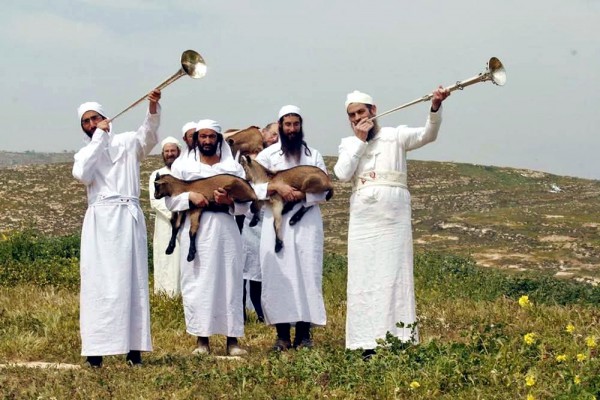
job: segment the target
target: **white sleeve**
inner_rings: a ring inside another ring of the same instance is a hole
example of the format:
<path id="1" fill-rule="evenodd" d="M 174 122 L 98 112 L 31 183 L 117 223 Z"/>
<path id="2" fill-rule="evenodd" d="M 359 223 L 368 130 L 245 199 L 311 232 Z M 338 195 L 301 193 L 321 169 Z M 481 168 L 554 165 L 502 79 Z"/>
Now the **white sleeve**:
<path id="1" fill-rule="evenodd" d="M 339 156 L 334 168 L 334 172 L 338 179 L 343 182 L 350 181 L 354 174 L 358 165 L 360 158 L 366 150 L 368 143 L 362 141 L 355 136 L 354 136 L 343 139 L 339 147 Z"/>

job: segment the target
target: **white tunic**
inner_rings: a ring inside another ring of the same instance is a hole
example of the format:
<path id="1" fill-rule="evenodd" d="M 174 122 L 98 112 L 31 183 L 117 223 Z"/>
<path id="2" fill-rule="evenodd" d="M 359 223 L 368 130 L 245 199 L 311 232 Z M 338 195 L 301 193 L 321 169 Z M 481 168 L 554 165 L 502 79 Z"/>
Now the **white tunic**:
<path id="1" fill-rule="evenodd" d="M 165 252 L 171 237 L 171 222 L 170 224 L 171 213 L 166 206 L 164 198 L 155 200 L 154 195 L 155 190 L 154 183 L 157 174 L 163 175 L 167 174 L 171 174 L 171 169 L 166 166 L 155 171 L 150 175 L 149 182 L 149 195 L 151 208 L 155 210 L 155 219 L 153 239 L 154 291 L 156 293 L 162 292 L 172 297 L 177 296 L 180 292 L 180 254 L 178 249 L 168 256 Z M 178 242 L 175 246 L 179 246 Z"/>
<path id="2" fill-rule="evenodd" d="M 242 248 L 240 233 L 233 215 L 221 212 L 211 212 L 207 211 L 202 213 L 196 239 L 197 252 L 192 262 L 187 261 L 190 240 L 189 235 L 190 221 L 188 217 L 179 233 L 179 242 L 181 277 L 181 288 L 187 332 L 192 335 L 206 337 L 216 334 L 221 334 L 231 337 L 240 337 L 244 335 L 243 304 Z M 202 163 L 195 159 L 193 151 L 188 157 L 179 157 L 172 165 L 172 175 L 186 181 L 226 173 L 245 178 L 243 167 L 233 159 L 228 146 L 224 143 L 220 162 L 212 166 Z M 177 196 L 165 198 L 167 207 L 172 211 L 183 211 L 189 209 L 189 193 L 183 193 Z M 249 204 L 235 204 L 233 214 L 240 215 L 248 211 Z"/>
<path id="3" fill-rule="evenodd" d="M 431 113 L 424 128 L 409 128 L 405 126 L 394 128 L 384 128 L 368 143 L 363 142 L 355 136 L 344 138 L 339 147 L 339 158 L 334 168 L 335 175 L 342 181 L 353 180 L 353 189 L 361 176 L 387 176 L 384 180 L 363 186 L 354 191 L 350 199 L 350 211 L 348 241 L 348 274 L 347 297 L 346 349 L 374 349 L 377 345 L 376 340 L 385 338 L 387 331 L 404 341 L 418 340 L 418 331 L 412 332 L 410 328 L 397 328 L 396 323 L 413 324 L 416 319 L 413 270 L 413 254 L 410 194 L 405 185 L 406 167 L 406 152 L 420 147 L 436 139 L 441 121 L 441 109 L 435 113 Z M 389 177 L 404 176 L 404 185 Z M 359 185 L 369 179 L 364 179 Z"/>
<path id="4" fill-rule="evenodd" d="M 306 200 L 297 205 L 289 212 L 282 217 L 282 231 L 283 247 L 278 254 L 274 252 L 275 242 L 275 235 L 272 212 L 269 206 L 265 208 L 260 247 L 260 261 L 262 269 L 262 306 L 267 324 L 306 322 L 321 326 L 326 325 L 326 315 L 322 292 L 323 237 L 323 228 L 320 210 L 318 203 L 325 199 L 325 193 L 320 194 L 306 194 Z M 317 166 L 326 172 L 326 167 L 322 156 L 316 149 L 310 148 L 311 155 L 306 155 L 303 148 L 299 162 L 285 158 L 281 152 L 281 143 L 275 143 L 258 154 L 255 160 L 272 171 L 288 169 L 298 165 L 308 165 Z M 295 226 L 289 226 L 289 219 L 302 205 L 307 206 L 314 205 Z M 267 184 L 254 185 L 259 199 L 266 198 Z"/>
<path id="5" fill-rule="evenodd" d="M 151 351 L 150 319 L 148 277 L 147 238 L 145 220 L 139 204 L 140 184 L 140 160 L 148 154 L 158 141 L 157 131 L 161 117 L 157 114 L 148 114 L 138 132 L 129 132 L 116 135 L 97 129 L 88 144 L 74 155 L 73 176 L 87 186 L 88 208 L 84 218 L 81 237 L 80 273 L 81 277 L 80 310 L 80 322 L 83 356 L 97 356 L 127 353 L 131 350 Z"/>
<path id="6" fill-rule="evenodd" d="M 250 212 L 245 218 L 242 233 L 243 255 L 243 280 L 262 281 L 260 261 L 260 241 L 262 226 L 262 221 L 264 217 L 264 210 L 260 210 L 260 219 L 256 225 L 250 228 L 249 224 L 253 216 Z"/>

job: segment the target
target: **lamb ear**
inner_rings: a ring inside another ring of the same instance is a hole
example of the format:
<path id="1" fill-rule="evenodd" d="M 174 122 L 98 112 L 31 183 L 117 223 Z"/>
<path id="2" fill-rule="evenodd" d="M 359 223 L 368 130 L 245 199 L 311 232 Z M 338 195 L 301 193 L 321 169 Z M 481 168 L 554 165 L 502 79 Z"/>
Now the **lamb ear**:
<path id="1" fill-rule="evenodd" d="M 160 173 L 157 172 L 155 179 L 155 181 L 158 181 L 160 178 Z"/>

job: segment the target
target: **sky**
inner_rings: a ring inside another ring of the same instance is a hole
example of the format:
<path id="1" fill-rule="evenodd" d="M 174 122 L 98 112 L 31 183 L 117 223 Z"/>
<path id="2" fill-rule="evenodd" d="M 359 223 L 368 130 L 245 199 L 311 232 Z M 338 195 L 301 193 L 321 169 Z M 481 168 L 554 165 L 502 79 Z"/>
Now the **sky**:
<path id="1" fill-rule="evenodd" d="M 163 90 L 160 137 L 181 136 L 181 127 L 187 122 L 206 118 L 218 120 L 224 129 L 266 124 L 276 119 L 280 106 L 293 103 L 302 109 L 306 142 L 324 155 L 336 156 L 341 138 L 352 134 L 344 108 L 346 94 L 357 89 L 372 95 L 380 113 L 430 93 L 439 85 L 448 86 L 484 72 L 491 56 L 499 58 L 507 70 L 507 85 L 500 87 L 486 81 L 455 92 L 444 102 L 442 127 L 437 141 L 408 154 L 410 159 L 445 161 L 530 169 L 563 175 L 600 180 L 600 0 L 543 0 L 486 2 L 472 0 L 434 1 L 370 0 L 236 1 L 178 0 L 3 0 L 0 16 L 0 78 L 3 94 L 0 98 L 3 126 L 0 136 L 0 151 L 73 152 L 85 144 L 75 109 L 85 101 L 99 101 L 109 114 L 115 115 L 179 70 L 182 51 L 193 48 L 207 61 L 207 76 L 196 80 L 185 76 Z M 424 126 L 430 104 L 420 103 L 380 118 L 381 126 Z M 144 118 L 146 102 L 113 121 L 114 133 L 135 130 Z"/>

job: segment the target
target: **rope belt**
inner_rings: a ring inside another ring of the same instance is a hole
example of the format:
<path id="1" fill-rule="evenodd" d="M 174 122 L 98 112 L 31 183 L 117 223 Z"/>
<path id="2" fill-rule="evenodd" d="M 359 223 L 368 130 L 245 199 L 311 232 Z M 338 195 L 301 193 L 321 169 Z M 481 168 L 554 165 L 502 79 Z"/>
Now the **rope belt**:
<path id="1" fill-rule="evenodd" d="M 368 171 L 354 178 L 352 188 L 353 192 L 369 186 L 390 186 L 407 188 L 407 174 L 396 171 L 372 170 L 373 171 Z"/>
<path id="2" fill-rule="evenodd" d="M 140 208 L 140 203 L 139 198 L 135 197 L 117 195 L 113 195 L 99 194 L 94 201 L 90 202 L 88 206 L 111 206 L 118 205 L 127 206 L 128 210 L 132 215 L 137 222 L 139 215 L 138 211 Z"/>

